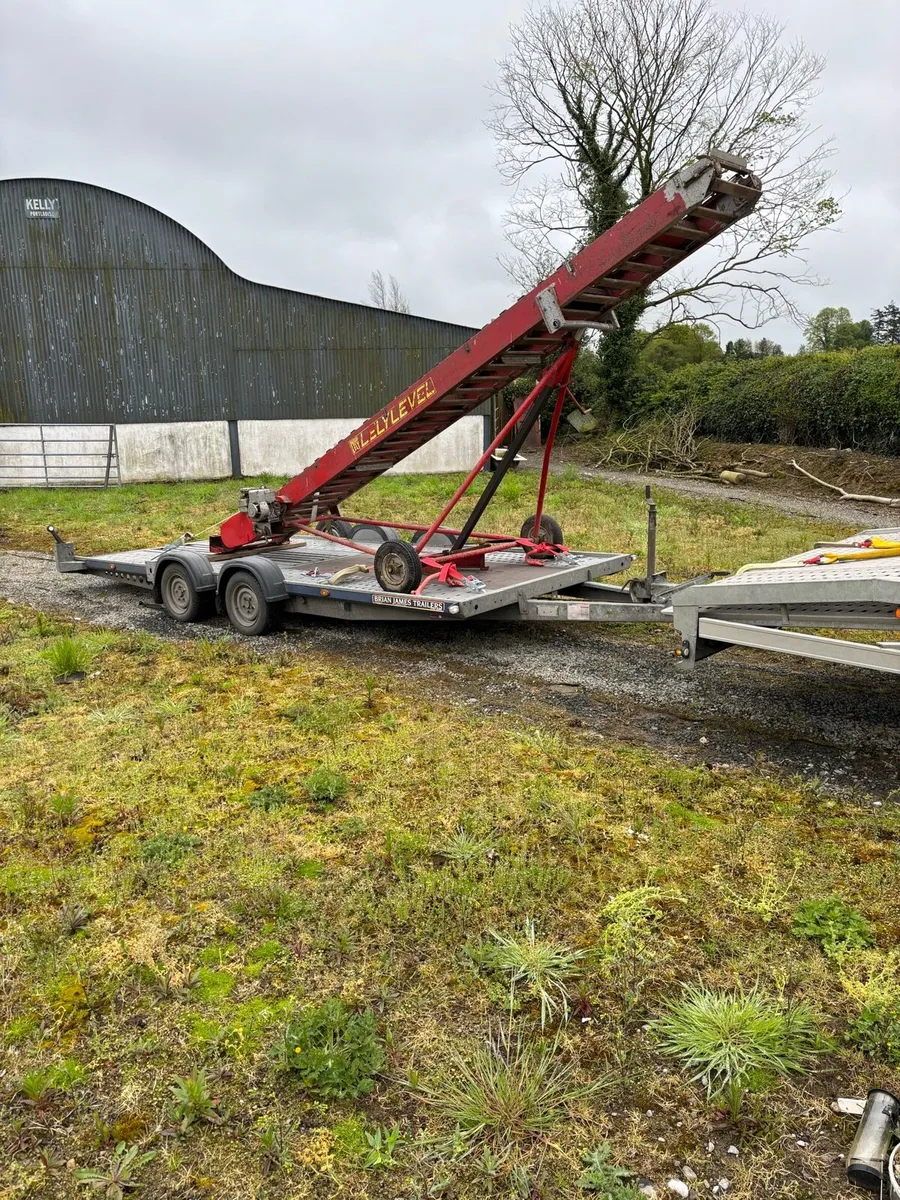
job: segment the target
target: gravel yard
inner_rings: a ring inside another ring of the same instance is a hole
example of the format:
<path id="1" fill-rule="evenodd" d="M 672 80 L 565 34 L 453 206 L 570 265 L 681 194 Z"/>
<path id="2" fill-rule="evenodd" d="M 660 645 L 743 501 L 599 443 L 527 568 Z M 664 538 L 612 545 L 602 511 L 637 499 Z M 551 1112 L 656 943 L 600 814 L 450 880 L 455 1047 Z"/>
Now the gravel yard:
<path id="1" fill-rule="evenodd" d="M 488 624 L 466 629 L 428 626 L 367 624 L 291 618 L 283 632 L 252 641 L 260 653 L 329 654 L 377 673 L 416 678 L 447 696 L 488 711 L 526 711 L 537 723 L 561 718 L 609 738 L 664 748 L 686 760 L 760 767 L 820 780 L 826 789 L 852 790 L 881 799 L 895 794 L 900 698 L 893 677 L 734 649 L 703 663 L 695 675 L 678 674 L 672 661 L 673 636 L 666 628 L 633 630 Z M 114 628 L 142 629 L 172 639 L 233 636 L 222 618 L 196 626 L 175 626 L 164 614 L 140 604 L 142 593 L 93 576 L 59 575 L 50 556 L 35 552 L 11 551 L 0 554 L 0 595 L 10 600 Z"/>

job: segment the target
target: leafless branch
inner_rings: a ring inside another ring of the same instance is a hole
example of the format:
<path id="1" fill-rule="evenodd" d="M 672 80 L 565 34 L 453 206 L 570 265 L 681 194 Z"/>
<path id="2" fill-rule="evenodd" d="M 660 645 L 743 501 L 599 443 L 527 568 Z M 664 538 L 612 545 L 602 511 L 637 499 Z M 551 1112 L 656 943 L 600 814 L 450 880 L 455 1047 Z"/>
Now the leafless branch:
<path id="1" fill-rule="evenodd" d="M 812 126 L 807 115 L 825 63 L 798 41 L 788 41 L 781 23 L 760 15 L 723 13 L 709 0 L 549 0 L 546 6 L 532 9 L 512 31 L 512 50 L 501 62 L 490 126 L 497 138 L 499 169 L 515 190 L 505 229 L 512 253 L 501 260 L 517 281 L 530 287 L 609 222 L 597 208 L 620 188 L 628 204 L 637 204 L 690 159 L 714 146 L 747 157 L 765 185 L 762 200 L 746 220 L 692 259 L 687 272 L 662 281 L 647 299 L 668 321 L 725 316 L 753 329 L 778 316 L 803 320 L 788 285 L 821 283 L 808 269 L 802 253 L 811 235 L 836 221 L 840 203 L 829 195 L 831 143 Z"/>

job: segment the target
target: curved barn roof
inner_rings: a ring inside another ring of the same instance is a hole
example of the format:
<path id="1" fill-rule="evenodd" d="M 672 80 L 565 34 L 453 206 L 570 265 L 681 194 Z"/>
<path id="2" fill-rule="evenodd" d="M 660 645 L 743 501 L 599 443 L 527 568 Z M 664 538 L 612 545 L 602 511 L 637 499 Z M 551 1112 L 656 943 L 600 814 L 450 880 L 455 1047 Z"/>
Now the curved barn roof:
<path id="1" fill-rule="evenodd" d="M 174 219 L 134 198 L 96 185 L 49 177 L 0 180 L 0 360 L 0 420 L 59 422 L 193 420 L 298 417 L 366 417 L 472 335 L 471 328 L 252 282 L 232 271 L 207 244 Z"/>

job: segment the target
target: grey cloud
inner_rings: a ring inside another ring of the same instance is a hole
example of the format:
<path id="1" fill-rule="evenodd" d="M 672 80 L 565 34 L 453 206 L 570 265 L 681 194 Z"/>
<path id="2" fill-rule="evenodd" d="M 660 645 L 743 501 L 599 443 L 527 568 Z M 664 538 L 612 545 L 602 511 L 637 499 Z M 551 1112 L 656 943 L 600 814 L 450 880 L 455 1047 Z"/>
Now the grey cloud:
<path id="1" fill-rule="evenodd" d="M 503 0 L 459 0 L 440 6 L 429 0 L 334 0 L 329 5 L 300 0 L 181 2 L 165 0 L 7 0 L 0 43 L 0 90 L 6 115 L 0 135 L 0 173 L 56 175 L 86 180 L 134 195 L 189 226 L 238 272 L 262 281 L 364 302 L 369 272 L 377 266 L 398 276 L 416 311 L 465 323 L 481 324 L 509 303 L 513 289 L 496 258 L 503 251 L 502 213 L 508 198 L 494 167 L 492 142 L 484 127 L 495 60 L 504 52 L 507 27 L 523 7 Z M 898 214 L 897 97 L 895 78 L 900 21 L 894 0 L 864 0 L 852 9 L 835 0 L 779 0 L 778 15 L 831 61 L 816 114 L 824 130 L 837 134 L 836 191 L 850 189 L 841 231 L 822 235 L 809 247 L 810 267 L 833 284 L 800 299 L 807 309 L 845 302 L 858 316 L 893 296 L 900 302 L 900 260 L 892 245 Z M 765 331 L 794 347 L 798 331 L 776 324 Z"/>

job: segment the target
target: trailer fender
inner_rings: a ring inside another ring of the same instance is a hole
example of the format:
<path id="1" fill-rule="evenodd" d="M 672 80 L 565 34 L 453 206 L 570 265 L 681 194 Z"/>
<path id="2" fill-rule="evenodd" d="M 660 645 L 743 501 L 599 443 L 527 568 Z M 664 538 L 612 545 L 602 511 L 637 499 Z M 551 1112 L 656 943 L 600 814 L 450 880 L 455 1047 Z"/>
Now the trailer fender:
<path id="1" fill-rule="evenodd" d="M 218 575 L 216 601 L 217 609 L 220 613 L 224 611 L 224 596 L 228 578 L 237 571 L 243 571 L 252 574 L 262 588 L 266 601 L 270 603 L 281 603 L 289 598 L 283 574 L 279 566 L 263 556 L 250 556 L 233 561 L 224 567 Z"/>
<path id="2" fill-rule="evenodd" d="M 152 583 L 153 598 L 157 603 L 161 602 L 160 585 L 166 566 L 175 562 L 187 571 L 198 593 L 215 591 L 217 583 L 215 574 L 206 560 L 194 551 L 174 549 L 167 552 L 147 567 L 148 580 Z"/>

